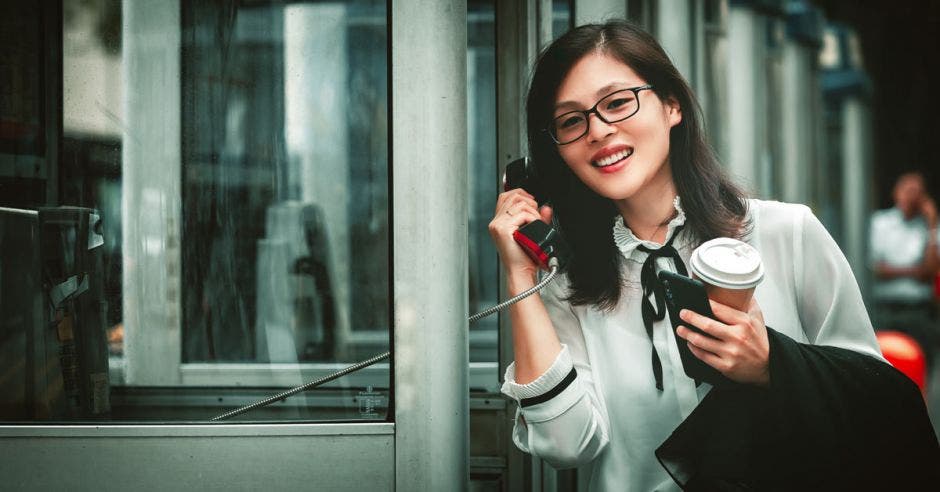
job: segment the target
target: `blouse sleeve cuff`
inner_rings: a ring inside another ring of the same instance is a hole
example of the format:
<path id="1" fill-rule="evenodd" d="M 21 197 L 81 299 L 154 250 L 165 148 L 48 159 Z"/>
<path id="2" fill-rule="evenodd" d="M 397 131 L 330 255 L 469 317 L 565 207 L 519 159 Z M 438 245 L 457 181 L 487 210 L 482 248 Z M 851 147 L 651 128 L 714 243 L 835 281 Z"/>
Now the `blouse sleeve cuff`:
<path id="1" fill-rule="evenodd" d="M 552 365 L 541 375 L 533 381 L 525 384 L 518 384 L 515 380 L 515 362 L 511 363 L 505 371 L 504 382 L 501 389 L 504 394 L 524 404 L 529 402 L 536 403 L 540 400 L 551 398 L 550 394 L 559 392 L 564 389 L 559 386 L 569 386 L 574 373 L 573 363 L 567 345 L 562 344 L 562 348 Z"/>

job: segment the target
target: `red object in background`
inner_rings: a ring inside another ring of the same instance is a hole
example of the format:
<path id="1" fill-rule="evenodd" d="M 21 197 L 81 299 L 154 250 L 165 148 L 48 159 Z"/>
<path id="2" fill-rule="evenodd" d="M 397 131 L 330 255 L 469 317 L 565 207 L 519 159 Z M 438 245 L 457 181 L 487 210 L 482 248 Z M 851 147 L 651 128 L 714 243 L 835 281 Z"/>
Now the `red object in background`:
<path id="1" fill-rule="evenodd" d="M 877 331 L 876 336 L 884 357 L 893 366 L 914 381 L 924 395 L 926 386 L 926 361 L 924 353 L 919 344 L 910 336 L 904 333 L 896 331 Z"/>
<path id="2" fill-rule="evenodd" d="M 934 294 L 936 299 L 940 300 L 940 272 L 938 272 L 934 279 Z"/>

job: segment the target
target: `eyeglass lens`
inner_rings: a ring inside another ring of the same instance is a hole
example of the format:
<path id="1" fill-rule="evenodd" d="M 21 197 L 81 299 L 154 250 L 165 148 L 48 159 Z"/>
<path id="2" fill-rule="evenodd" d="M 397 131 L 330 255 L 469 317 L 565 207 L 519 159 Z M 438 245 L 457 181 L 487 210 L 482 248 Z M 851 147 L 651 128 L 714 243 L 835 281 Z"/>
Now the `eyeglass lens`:
<path id="1" fill-rule="evenodd" d="M 596 104 L 594 109 L 600 118 L 606 123 L 614 123 L 628 118 L 637 112 L 639 107 L 637 96 L 632 90 L 628 89 L 612 93 L 602 99 Z M 558 144 L 570 143 L 588 132 L 588 114 L 593 111 L 573 111 L 562 114 L 554 119 L 550 129 L 555 140 Z"/>

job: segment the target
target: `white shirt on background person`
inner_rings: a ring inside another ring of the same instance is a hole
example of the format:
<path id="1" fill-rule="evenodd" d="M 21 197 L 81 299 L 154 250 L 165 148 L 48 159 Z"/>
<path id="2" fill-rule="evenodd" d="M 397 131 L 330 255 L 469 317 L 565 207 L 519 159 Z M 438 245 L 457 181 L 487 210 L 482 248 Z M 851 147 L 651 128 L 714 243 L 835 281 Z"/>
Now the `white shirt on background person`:
<path id="1" fill-rule="evenodd" d="M 923 217 L 919 215 L 907 220 L 898 208 L 878 210 L 873 214 L 870 229 L 870 254 L 872 264 L 883 262 L 889 266 L 899 268 L 907 268 L 916 266 L 923 262 L 928 235 L 928 227 Z M 932 283 L 918 280 L 912 277 L 899 277 L 890 279 L 876 279 L 872 293 L 875 300 L 888 302 L 917 303 L 928 301 L 933 297 Z M 938 244 L 940 244 L 940 233 L 938 233 Z"/>

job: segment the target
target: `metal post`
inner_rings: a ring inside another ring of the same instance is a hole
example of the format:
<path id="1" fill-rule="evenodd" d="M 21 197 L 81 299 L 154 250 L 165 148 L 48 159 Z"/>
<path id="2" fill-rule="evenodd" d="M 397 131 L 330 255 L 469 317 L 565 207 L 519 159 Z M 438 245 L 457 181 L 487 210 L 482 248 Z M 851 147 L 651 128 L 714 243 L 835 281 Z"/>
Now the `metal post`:
<path id="1" fill-rule="evenodd" d="M 758 84 L 761 78 L 760 73 L 764 65 L 759 49 L 763 44 L 758 14 L 748 7 L 732 5 L 729 12 L 728 45 L 728 100 L 729 108 L 728 137 L 729 153 L 727 163 L 730 171 L 748 190 L 759 191 L 760 179 L 759 173 L 761 158 L 760 138 L 763 134 L 763 113 L 758 112 L 760 97 Z"/>
<path id="2" fill-rule="evenodd" d="M 537 9 L 538 28 L 537 26 L 538 48 L 540 50 L 548 45 L 555 37 L 553 30 L 553 0 L 538 0 L 536 5 Z"/>
<path id="3" fill-rule="evenodd" d="M 793 40 L 788 40 L 784 46 L 783 57 L 783 82 L 781 86 L 781 99 L 782 119 L 781 134 L 783 141 L 782 150 L 782 199 L 789 202 L 806 203 L 810 201 L 810 192 L 809 169 L 815 156 L 805 150 L 813 148 L 813 131 L 814 127 L 813 96 L 819 89 L 813 85 L 813 50 Z"/>
<path id="4" fill-rule="evenodd" d="M 536 51 L 538 25 L 536 0 L 527 0 L 516 2 L 497 2 L 496 8 L 497 90 L 497 152 L 499 173 L 494 177 L 493 186 L 499 186 L 500 178 L 506 164 L 512 160 L 527 154 L 524 105 L 529 75 Z M 540 478 L 530 468 L 532 460 L 513 445 L 506 444 L 507 467 L 506 490 L 539 490 L 531 486 L 533 481 Z M 501 382 L 506 368 L 513 358 L 511 327 L 508 316 L 500 316 L 499 329 L 499 339 L 498 373 Z M 506 442 L 510 444 L 513 422 L 506 418 L 501 434 L 507 437 Z M 506 293 L 504 277 L 500 269 L 500 293 Z M 515 407 L 511 401 L 507 406 L 507 414 L 514 415 Z M 546 13 L 543 7 L 541 15 Z"/>
<path id="5" fill-rule="evenodd" d="M 695 77 L 693 71 L 692 37 L 694 32 L 692 22 L 692 12 L 688 0 L 659 0 L 659 12 L 669 14 L 657 16 L 657 23 L 656 30 L 657 38 L 669 56 L 673 63 L 686 80 L 693 81 Z"/>
<path id="6" fill-rule="evenodd" d="M 842 112 L 842 168 L 843 246 L 849 264 L 853 267 L 856 279 L 863 294 L 867 294 L 869 270 L 867 266 L 867 230 L 869 217 L 872 211 L 868 178 L 871 174 L 871 157 L 870 119 L 867 106 L 858 96 L 848 96 L 843 103 Z"/>
<path id="7" fill-rule="evenodd" d="M 395 450 L 396 490 L 407 491 L 467 490 L 469 448 L 467 238 L 466 41 L 466 2 L 402 1 L 391 3 L 392 157 L 394 252 L 394 368 L 396 437 Z"/>
<path id="8" fill-rule="evenodd" d="M 530 0 L 523 2 L 498 2 L 496 11 L 497 81 L 497 114 L 498 122 L 497 149 L 499 172 L 492 186 L 499 186 L 502 173 L 506 164 L 513 160 L 527 154 L 527 150 L 524 107 L 529 74 L 536 52 L 536 35 L 537 27 L 534 1 Z M 506 316 L 500 316 L 500 335 L 499 374 L 501 378 L 507 366 L 513 359 L 513 352 L 511 342 L 511 330 Z M 501 286 L 500 292 L 505 293 L 504 286 Z"/>
<path id="9" fill-rule="evenodd" d="M 123 4 L 123 26 L 124 132 L 122 136 L 122 197 L 124 308 L 126 383 L 134 385 L 174 385 L 179 383 L 181 298 L 180 255 L 181 174 L 180 6 L 178 1 L 144 2 L 125 0 Z"/>

